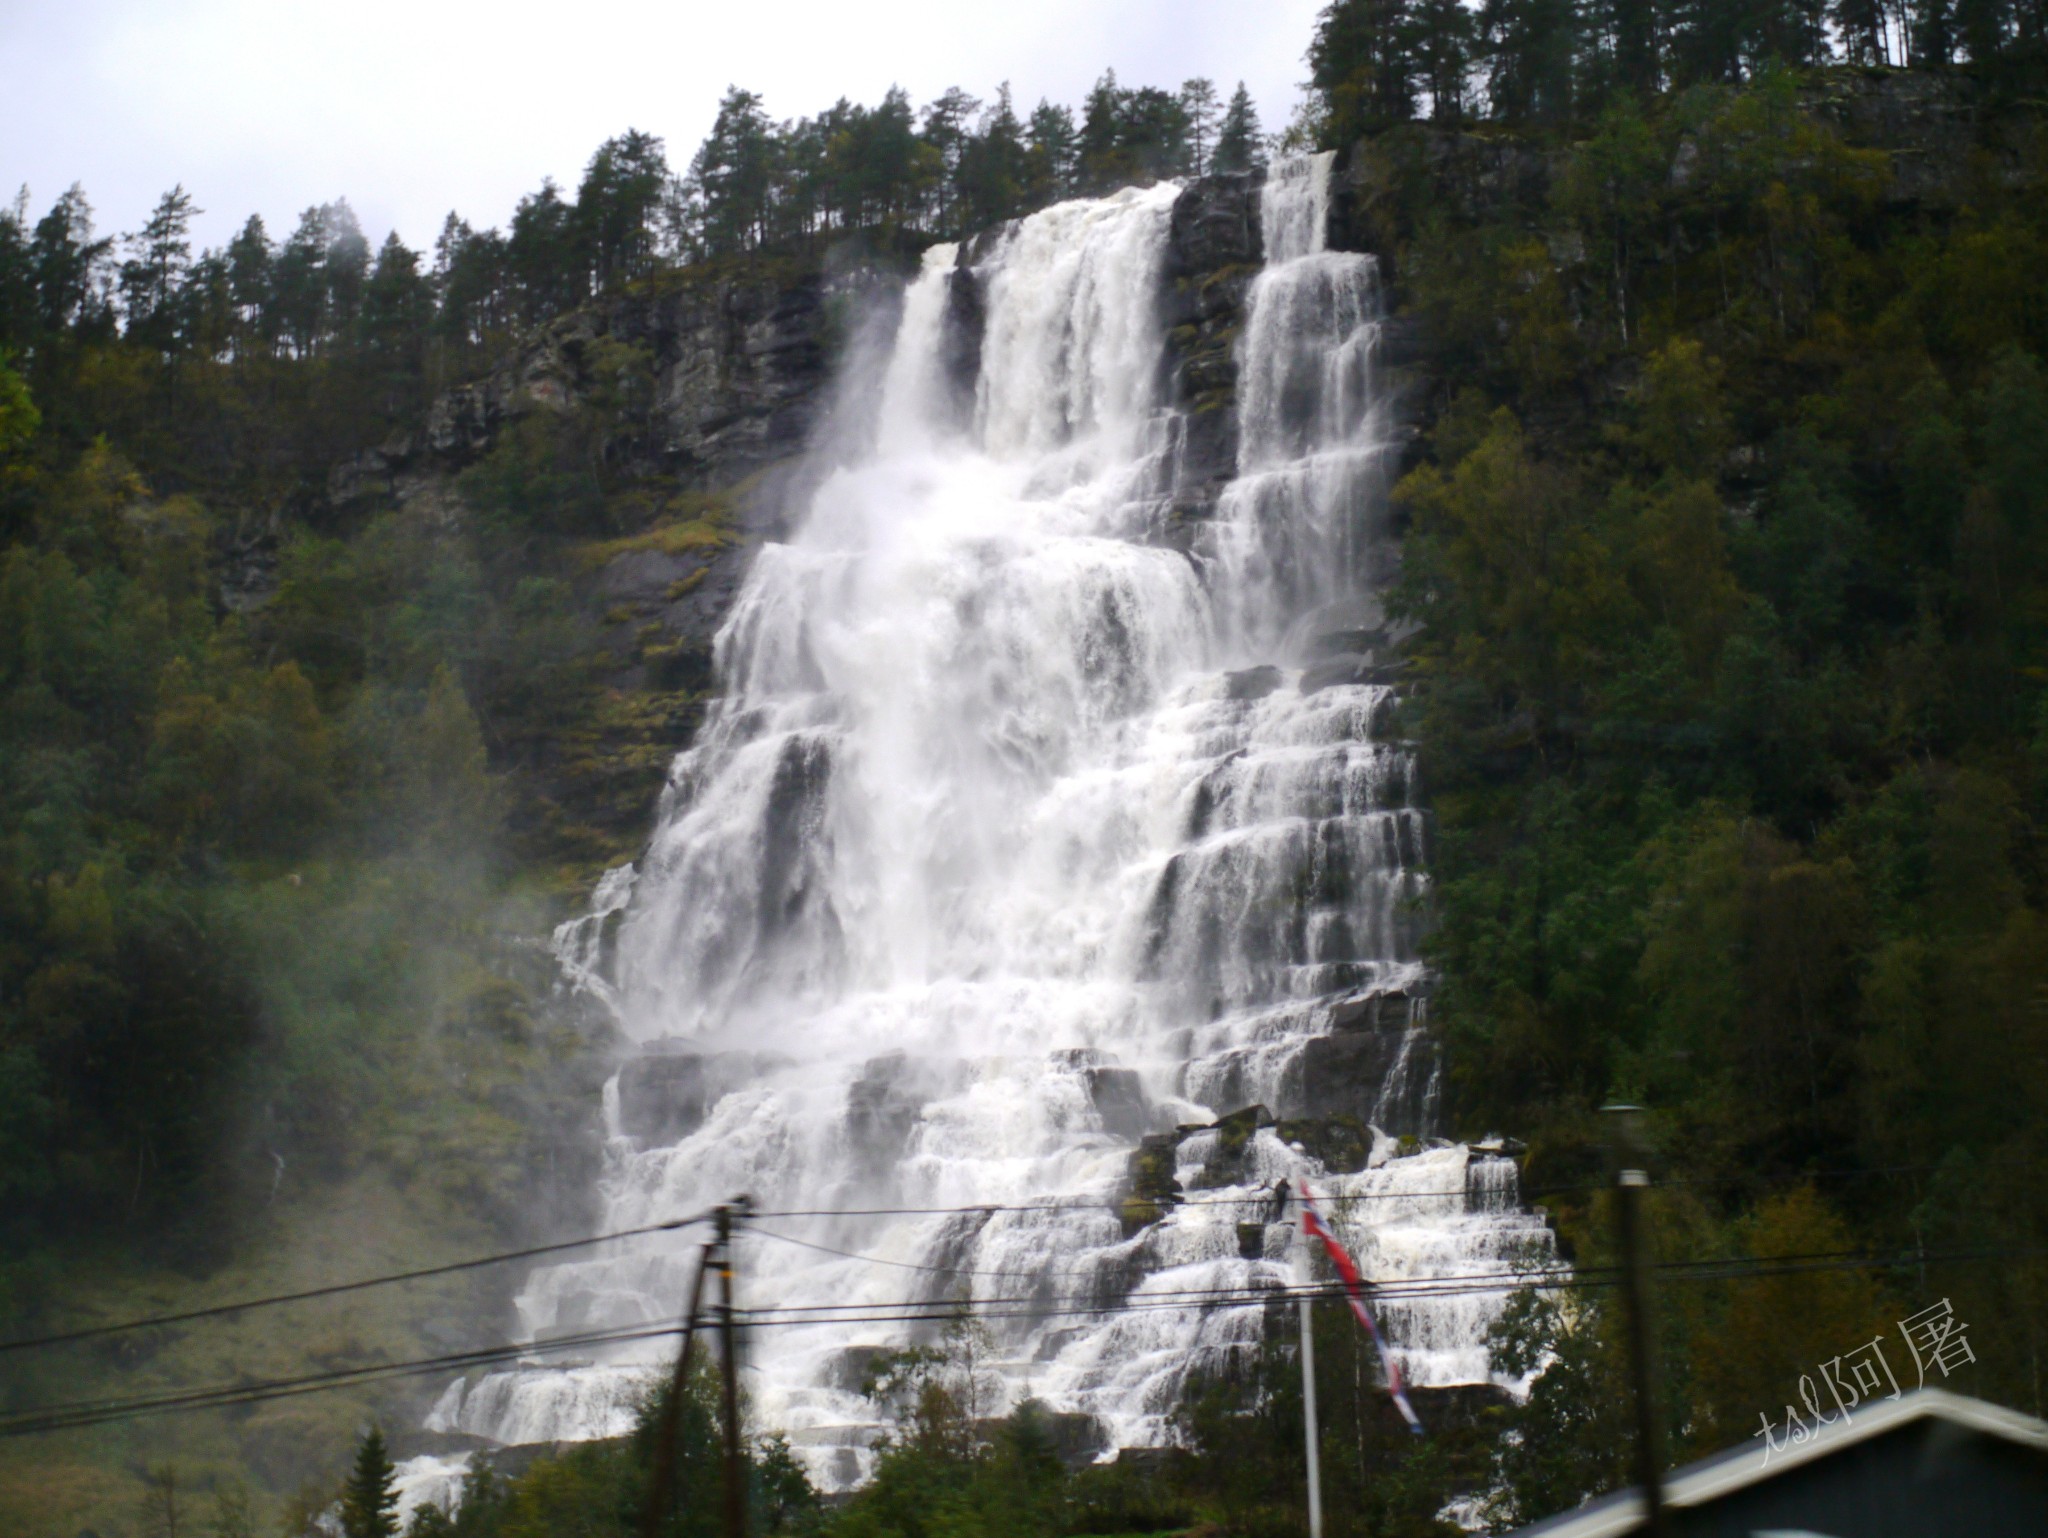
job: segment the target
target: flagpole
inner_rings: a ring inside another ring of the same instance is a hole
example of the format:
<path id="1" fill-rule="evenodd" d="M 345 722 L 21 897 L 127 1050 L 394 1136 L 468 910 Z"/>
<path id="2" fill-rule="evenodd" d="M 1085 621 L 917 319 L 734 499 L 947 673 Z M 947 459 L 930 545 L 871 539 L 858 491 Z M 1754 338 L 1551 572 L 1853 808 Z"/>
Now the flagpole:
<path id="1" fill-rule="evenodd" d="M 1322 1538 L 1323 1531 L 1319 1460 L 1319 1434 L 1316 1390 L 1309 1260 L 1306 1233 L 1299 1233 L 1295 1250 L 1295 1271 L 1300 1290 L 1298 1299 L 1300 1322 L 1300 1361 L 1302 1371 L 1306 1458 L 1309 1538 Z"/>

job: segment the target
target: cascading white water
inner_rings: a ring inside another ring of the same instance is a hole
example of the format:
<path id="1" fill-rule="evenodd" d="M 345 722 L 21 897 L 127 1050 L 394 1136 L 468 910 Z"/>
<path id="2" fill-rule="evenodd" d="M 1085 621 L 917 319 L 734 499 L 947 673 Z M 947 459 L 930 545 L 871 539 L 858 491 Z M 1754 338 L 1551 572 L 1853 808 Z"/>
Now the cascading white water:
<path id="1" fill-rule="evenodd" d="M 1262 217 L 1268 257 L 1241 341 L 1240 472 L 1193 557 L 1144 540 L 1167 476 L 1159 299 L 1172 185 L 1056 206 L 1010 227 L 974 268 L 986 315 L 970 413 L 941 361 L 954 249 L 934 249 L 910 290 L 881 389 L 874 448 L 824 481 L 791 541 L 764 548 L 717 642 L 723 696 L 698 743 L 678 760 L 650 851 L 560 937 L 567 975 L 600 994 L 643 1049 L 608 1091 L 603 1227 L 628 1228 L 691 1213 L 744 1191 L 765 1211 L 942 1210 L 760 1220 L 743 1244 L 743 1304 L 863 1306 L 913 1299 L 1030 1300 L 993 1310 L 998 1395 L 1092 1413 L 1112 1447 L 1160 1442 L 1187 1372 L 1259 1337 L 1262 1306 L 1160 1307 L 1188 1289 L 1284 1285 L 1285 1228 L 1248 1247 L 1238 1228 L 1281 1175 L 1317 1178 L 1370 1275 L 1512 1273 L 1546 1231 L 1514 1206 L 1512 1163 L 1444 1143 L 1411 1152 L 1379 1132 L 1366 1170 L 1330 1173 L 1266 1125 L 1240 1144 L 1194 1132 L 1172 1153 L 1187 1200 L 1127 1235 L 1120 1213 L 1137 1138 L 1261 1103 L 1289 1116 L 1313 1100 L 1304 1064 L 1312 1043 L 1372 1040 L 1382 1074 L 1360 1102 L 1384 1128 L 1424 1134 L 1434 1089 L 1411 932 L 1425 837 L 1406 749 L 1383 734 L 1391 692 L 1371 672 L 1386 630 L 1373 596 L 1392 563 L 1380 482 L 1387 441 L 1372 373 L 1379 310 L 1370 258 L 1326 251 L 1327 156 L 1283 163 L 1268 182 Z M 746 1344 L 754 1413 L 788 1433 L 827 1484 L 860 1477 L 876 1413 L 857 1391 L 862 1347 L 903 1342 L 903 1327 L 870 1323 L 763 1327 Z M 451 1385 L 430 1424 L 513 1443 L 619 1433 L 647 1368 L 674 1345 L 652 1341 L 573 1367 L 539 1364 Z M 534 1337 L 671 1319 L 679 1307 L 696 1238 L 682 1234 L 535 1271 L 517 1301 Z M 1418 1385 L 1484 1381 L 1493 1294 L 1390 1304 L 1391 1333 Z M 618 923 L 609 974 L 595 936 Z"/>

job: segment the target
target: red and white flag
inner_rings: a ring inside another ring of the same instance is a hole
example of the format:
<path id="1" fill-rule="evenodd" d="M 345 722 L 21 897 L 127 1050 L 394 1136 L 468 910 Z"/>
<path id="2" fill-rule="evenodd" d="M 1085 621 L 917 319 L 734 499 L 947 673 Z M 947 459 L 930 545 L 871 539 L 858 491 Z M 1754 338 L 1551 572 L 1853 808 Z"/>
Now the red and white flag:
<path id="1" fill-rule="evenodd" d="M 1299 1181 L 1298 1186 L 1304 1236 L 1321 1242 L 1343 1284 L 1350 1307 L 1375 1344 L 1382 1362 L 1393 1401 L 1411 1430 L 1420 1436 L 1424 1429 L 1408 1398 L 1398 1365 L 1390 1352 L 1366 1301 L 1366 1286 L 1354 1262 L 1317 1210 L 1311 1193 L 1305 1181 Z"/>

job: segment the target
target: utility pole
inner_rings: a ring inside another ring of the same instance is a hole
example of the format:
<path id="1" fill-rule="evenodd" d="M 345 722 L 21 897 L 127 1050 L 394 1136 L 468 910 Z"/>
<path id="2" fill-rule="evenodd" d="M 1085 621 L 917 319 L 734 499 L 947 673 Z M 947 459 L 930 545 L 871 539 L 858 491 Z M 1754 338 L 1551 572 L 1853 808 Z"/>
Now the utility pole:
<path id="1" fill-rule="evenodd" d="M 1299 1289 L 1300 1353 L 1303 1387 L 1309 1538 L 1322 1538 L 1323 1530 L 1319 1459 L 1319 1432 L 1312 1316 L 1310 1258 L 1305 1233 L 1298 1231 L 1295 1237 L 1295 1271 Z"/>
<path id="2" fill-rule="evenodd" d="M 681 1454 L 679 1444 L 691 1349 L 700 1312 L 705 1277 L 716 1245 L 716 1240 L 707 1242 L 701 1250 L 691 1284 L 683 1332 L 670 1389 L 663 1412 L 654 1453 L 654 1463 L 642 1528 L 643 1538 L 658 1538 L 665 1518 L 674 1519 L 679 1487 L 678 1470 Z"/>
<path id="3" fill-rule="evenodd" d="M 1653 1538 L 1670 1538 L 1661 1482 L 1662 1463 L 1640 1198 L 1650 1183 L 1635 1130 L 1640 1107 L 1613 1104 L 1603 1108 L 1615 1133 L 1611 1148 L 1615 1161 L 1617 1230 L 1622 1253 L 1624 1299 L 1637 1425 L 1636 1449 L 1637 1481 L 1643 1493 L 1646 1519 L 1643 1530 Z"/>
<path id="4" fill-rule="evenodd" d="M 746 1493 L 741 1447 L 737 1388 L 738 1370 L 732 1247 L 734 1205 L 727 1204 L 716 1209 L 721 1297 L 720 1309 L 723 1352 L 724 1493 L 725 1538 L 746 1538 Z"/>

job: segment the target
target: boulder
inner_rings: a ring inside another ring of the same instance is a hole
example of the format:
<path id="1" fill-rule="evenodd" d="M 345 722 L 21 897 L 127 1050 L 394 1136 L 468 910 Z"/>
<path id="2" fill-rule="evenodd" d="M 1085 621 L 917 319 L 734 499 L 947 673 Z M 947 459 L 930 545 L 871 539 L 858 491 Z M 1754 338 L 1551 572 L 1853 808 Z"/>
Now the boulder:
<path id="1" fill-rule="evenodd" d="M 1129 1159 L 1130 1189 L 1119 1210 L 1126 1237 L 1160 1219 L 1168 1208 L 1181 1201 L 1182 1189 L 1176 1176 L 1178 1144 L 1184 1134 L 1181 1128 L 1173 1132 L 1144 1135 Z"/>
<path id="2" fill-rule="evenodd" d="M 1299 688 L 1303 694 L 1313 694 L 1329 687 L 1366 685 L 1391 687 L 1398 685 L 1408 666 L 1403 659 L 1383 659 L 1376 653 L 1340 655 L 1304 669 Z"/>
<path id="3" fill-rule="evenodd" d="M 1375 991 L 1339 1000 L 1329 1006 L 1328 1021 L 1333 1032 L 1387 1028 L 1404 1028 L 1413 1022 L 1425 991 L 1424 985 L 1418 983 L 1411 987 Z"/>
<path id="4" fill-rule="evenodd" d="M 922 1111 L 923 1099 L 906 1080 L 911 1060 L 898 1051 L 869 1060 L 848 1090 L 846 1114 L 854 1155 L 864 1169 L 880 1171 L 891 1167 L 900 1159 Z"/>
<path id="5" fill-rule="evenodd" d="M 1106 1130 L 1119 1137 L 1138 1138 L 1143 1136 L 1152 1124 L 1152 1110 L 1139 1075 L 1135 1070 L 1108 1066 L 1095 1066 L 1083 1070 L 1092 1102 Z"/>
<path id="6" fill-rule="evenodd" d="M 673 1145 L 701 1125 L 713 1099 L 707 1076 L 707 1059 L 695 1054 L 634 1057 L 621 1066 L 618 1080 L 619 1130 L 645 1147 Z"/>
<path id="7" fill-rule="evenodd" d="M 1258 198 L 1263 176 L 1241 173 L 1204 176 L 1188 182 L 1174 202 L 1170 217 L 1164 274 L 1170 280 L 1211 273 L 1230 266 L 1256 265 L 1264 259 Z"/>
<path id="8" fill-rule="evenodd" d="M 1403 1058 L 1403 1028 L 1350 1029 L 1309 1039 L 1299 1059 L 1303 1119 L 1347 1119 L 1395 1134 L 1419 1135 L 1425 1128 L 1428 1094 L 1441 1049 L 1433 1037 L 1423 1036 Z"/>
<path id="9" fill-rule="evenodd" d="M 1275 1126 L 1276 1137 L 1290 1146 L 1298 1144 L 1328 1170 L 1337 1173 L 1356 1173 L 1366 1168 L 1374 1144 L 1371 1129 L 1355 1117 L 1341 1116 L 1318 1118 L 1284 1119 Z"/>
<path id="10" fill-rule="evenodd" d="M 672 1040 L 650 1044 L 641 1054 L 627 1059 L 618 1070 L 618 1098 L 620 1131 L 644 1147 L 670 1146 L 694 1132 L 724 1096 L 787 1063 L 777 1054 L 738 1052 L 700 1053 Z"/>
<path id="11" fill-rule="evenodd" d="M 1226 674 L 1227 698 L 1237 701 L 1250 701 L 1262 698 L 1278 689 L 1282 681 L 1281 671 L 1273 665 L 1262 665 Z"/>

